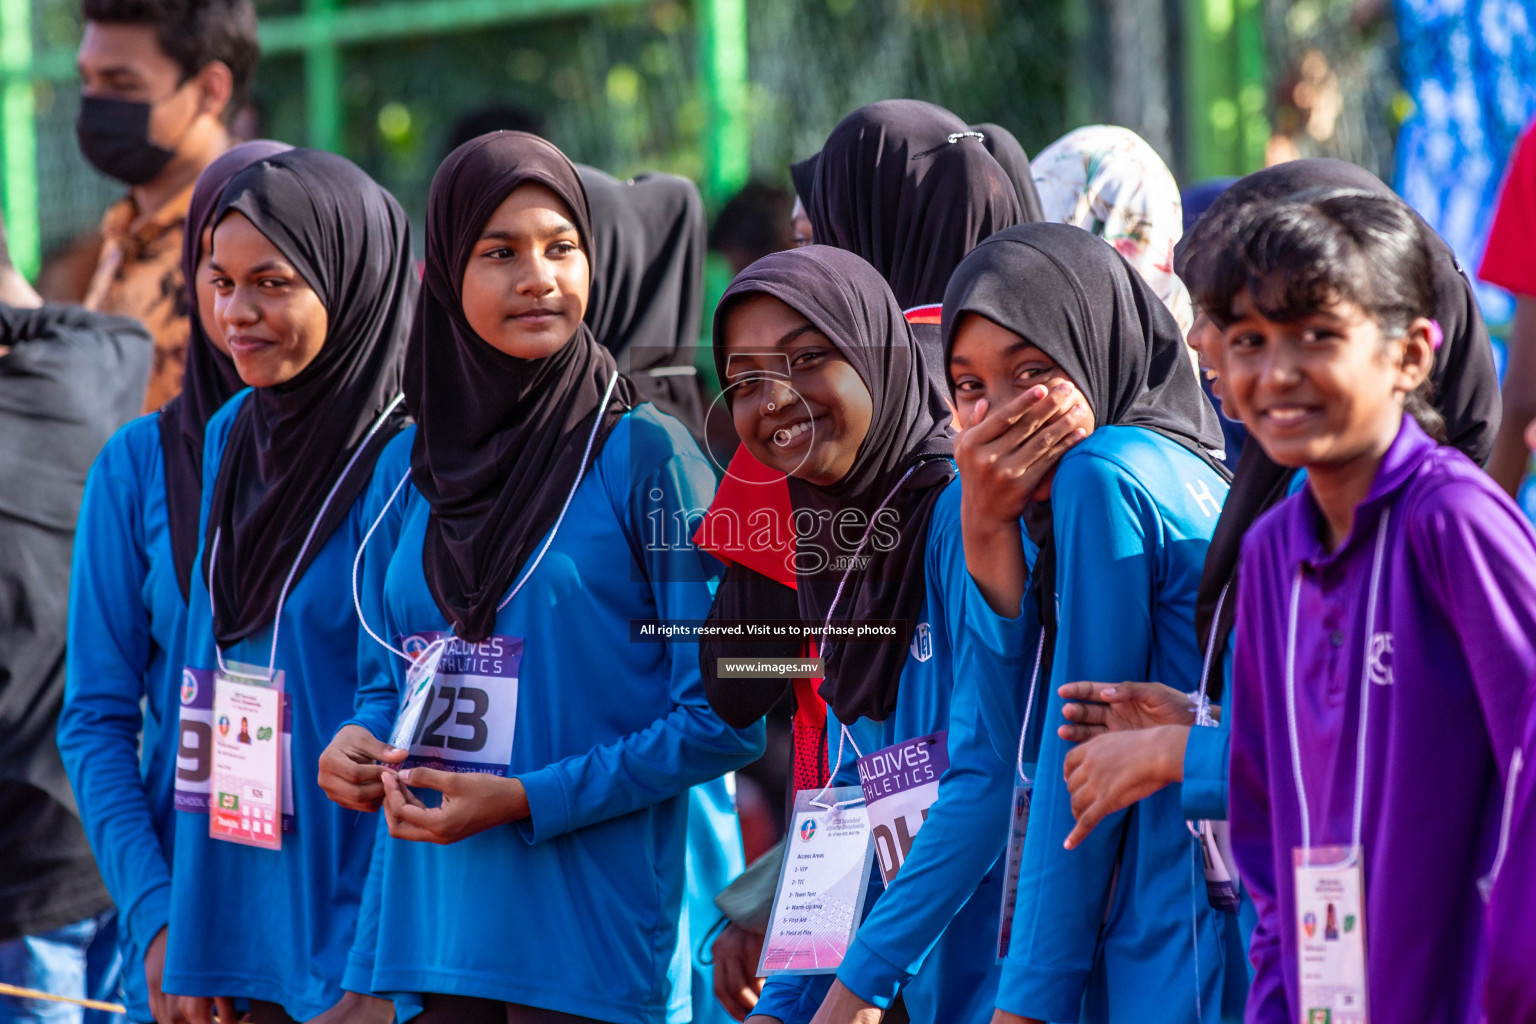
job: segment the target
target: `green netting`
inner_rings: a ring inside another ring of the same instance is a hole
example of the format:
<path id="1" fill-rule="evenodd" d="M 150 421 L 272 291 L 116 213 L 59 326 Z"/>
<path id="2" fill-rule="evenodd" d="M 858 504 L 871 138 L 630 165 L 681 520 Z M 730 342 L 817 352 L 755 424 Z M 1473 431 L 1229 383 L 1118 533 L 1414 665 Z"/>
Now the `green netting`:
<path id="1" fill-rule="evenodd" d="M 488 105 L 518 105 L 541 114 L 549 136 L 576 158 L 627 175 L 647 168 L 701 176 L 705 109 L 699 74 L 697 9 L 691 2 L 616 4 L 585 15 L 517 22 L 449 35 L 348 46 L 340 50 L 342 149 L 394 191 L 419 225 L 426 189 L 458 117 Z M 947 105 L 971 120 L 1005 123 L 1033 152 L 1066 129 L 1074 46 L 1067 0 L 753 0 L 748 9 L 752 171 L 757 176 L 787 183 L 787 163 L 813 151 L 840 117 L 862 103 L 894 96 L 915 96 Z M 91 170 L 75 152 L 72 126 L 78 91 L 67 83 L 41 86 L 37 114 L 43 248 L 46 253 L 91 227 L 120 189 Z M 307 136 L 304 62 L 296 53 L 264 58 L 255 89 L 261 132 L 302 145 Z M 78 0 L 33 0 L 36 53 L 71 52 L 79 37 Z M 301 14 L 302 0 L 257 0 L 260 17 Z M 339 0 L 338 7 L 368 6 L 367 0 Z"/>
<path id="2" fill-rule="evenodd" d="M 86 230 L 96 227 L 107 206 L 122 194 L 123 186 L 98 173 L 80 156 L 74 128 L 79 91 L 74 82 L 41 83 L 35 90 L 41 250 L 45 258 Z"/>
<path id="3" fill-rule="evenodd" d="M 479 107 L 510 104 L 535 111 L 544 119 L 547 134 L 574 158 L 624 175 L 651 168 L 700 177 L 705 114 L 698 76 L 696 12 L 687 3 L 661 2 L 613 7 L 591 15 L 521 23 L 467 34 L 348 48 L 342 57 L 343 150 L 394 190 L 413 215 L 419 215 L 427 186 L 458 118 Z M 851 4 L 844 0 L 779 0 L 751 5 L 748 14 L 753 173 L 786 182 L 789 160 L 812 153 L 841 115 L 863 103 L 892 96 L 917 96 L 950 106 L 973 120 L 995 120 L 1015 128 L 1030 149 L 1043 144 L 1065 129 L 1066 42 L 1058 3 L 1023 5 L 993 0 L 946 6 L 895 0 Z M 269 113 L 269 129 L 281 137 L 302 137 L 303 101 L 296 88 L 300 67 L 280 62 L 281 75 L 264 66 L 257 93 Z"/>

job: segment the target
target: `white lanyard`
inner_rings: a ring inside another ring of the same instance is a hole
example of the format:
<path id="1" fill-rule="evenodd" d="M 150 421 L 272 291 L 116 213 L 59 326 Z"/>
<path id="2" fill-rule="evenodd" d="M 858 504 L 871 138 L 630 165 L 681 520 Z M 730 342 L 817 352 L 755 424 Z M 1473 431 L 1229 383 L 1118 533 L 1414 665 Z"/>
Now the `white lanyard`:
<path id="1" fill-rule="evenodd" d="M 1017 748 L 1016 768 L 1020 781 L 1028 785 L 1031 781 L 1024 772 L 1023 757 L 1040 670 L 1042 662 L 1045 637 L 1043 628 L 1037 644 L 1037 651 L 1030 683 L 1024 716 Z"/>
<path id="2" fill-rule="evenodd" d="M 555 538 L 576 492 L 583 480 L 588 460 L 620 374 L 616 371 L 611 377 L 599 406 L 597 418 L 588 437 L 577 476 L 563 504 L 559 514 L 542 547 L 516 583 L 497 606 L 497 612 L 501 612 L 522 588 L 539 564 Z M 368 542 L 410 476 L 409 470 L 395 488 L 364 536 L 354 560 L 352 579 L 352 595 L 358 620 L 369 637 L 388 650 L 408 662 L 415 662 L 415 658 L 390 644 L 368 625 L 360 605 L 358 578 L 361 561 Z"/>
<path id="3" fill-rule="evenodd" d="M 332 501 L 370 440 L 405 398 L 401 392 L 381 412 L 357 446 L 343 469 L 334 482 L 314 519 L 280 591 L 273 618 L 273 637 L 266 679 L 270 682 L 275 676 L 275 665 L 283 606 L 295 577 L 311 543 Z M 208 559 L 208 587 L 211 618 L 216 619 L 214 572 L 222 529 L 216 529 Z M 229 674 L 216 639 L 214 646 L 216 658 L 220 671 Z"/>
<path id="4" fill-rule="evenodd" d="M 1230 580 L 1223 587 L 1219 594 L 1204 655 L 1201 675 L 1195 701 L 1196 727 L 1213 727 L 1217 725 L 1211 713 L 1211 705 L 1208 695 L 1208 684 L 1212 668 L 1221 614 L 1232 585 Z M 1202 838 L 1199 827 L 1187 819 L 1185 823 L 1187 830 L 1198 840 Z"/>
<path id="5" fill-rule="evenodd" d="M 864 533 L 852 556 L 835 593 L 825 620 L 821 639 L 821 655 L 825 657 L 827 646 L 826 635 L 845 587 L 857 564 L 857 560 L 873 531 L 874 525 L 879 515 L 883 511 L 900 488 L 919 466 L 920 462 L 910 467 L 891 490 L 871 517 Z M 835 764 L 829 765 L 829 777 L 827 782 L 811 801 L 813 805 L 824 808 L 846 806 L 864 802 L 863 797 L 830 805 L 821 803 L 820 799 L 829 789 L 841 762 L 845 742 L 853 747 L 856 757 L 863 756 L 849 732 L 846 725 L 840 722 L 840 738 Z"/>
<path id="6" fill-rule="evenodd" d="M 1232 584 L 1230 580 L 1223 587 L 1218 597 L 1205 650 L 1195 710 L 1197 725 L 1210 727 L 1216 724 L 1211 714 L 1211 705 L 1208 695 L 1208 683 L 1212 672 L 1215 647 L 1219 633 L 1221 614 Z"/>
<path id="7" fill-rule="evenodd" d="M 1361 841 L 1366 767 L 1366 747 L 1370 690 L 1372 631 L 1375 625 L 1381 573 L 1388 525 L 1392 508 L 1383 509 L 1378 525 L 1366 614 L 1366 632 L 1362 660 L 1352 840 L 1348 865 L 1357 857 Z M 1292 587 L 1288 627 L 1286 663 L 1286 702 L 1291 760 L 1300 811 L 1303 855 L 1307 867 L 1311 866 L 1311 826 L 1301 761 L 1295 697 L 1295 664 L 1296 638 L 1303 570 L 1298 565 Z"/>
<path id="8" fill-rule="evenodd" d="M 845 724 L 840 722 L 840 737 L 835 762 L 829 766 L 829 777 L 826 783 L 810 801 L 812 805 L 826 809 L 845 807 L 864 803 L 865 799 L 862 794 L 855 798 L 830 804 L 821 803 L 821 799 L 831 787 L 837 771 L 840 767 L 845 743 L 852 746 L 857 759 L 863 756 Z"/>

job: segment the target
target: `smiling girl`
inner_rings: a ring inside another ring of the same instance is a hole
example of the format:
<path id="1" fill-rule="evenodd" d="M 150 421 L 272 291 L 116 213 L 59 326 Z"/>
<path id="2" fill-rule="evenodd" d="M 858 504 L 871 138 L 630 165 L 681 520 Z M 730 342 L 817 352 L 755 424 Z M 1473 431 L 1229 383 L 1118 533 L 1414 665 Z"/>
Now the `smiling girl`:
<path id="1" fill-rule="evenodd" d="M 715 352 L 738 433 L 751 456 L 789 478 L 790 514 L 797 522 L 796 586 L 786 615 L 819 635 L 829 627 L 880 623 L 895 626 L 895 639 L 873 642 L 823 641 L 825 674 L 818 693 L 829 702 L 826 747 L 834 785 L 859 784 L 856 761 L 925 737 L 949 756 L 977 726 L 971 691 L 959 685 L 955 636 L 967 609 L 950 412 L 935 372 L 878 271 L 851 253 L 818 244 L 770 256 L 751 266 L 731 284 L 716 317 Z M 912 1021 L 983 1022 L 990 1013 L 1001 883 L 994 866 L 1001 852 L 1008 792 L 998 798 L 981 775 L 951 771 L 938 777 L 937 797 L 899 823 L 912 842 L 904 849 L 876 842 L 887 883 L 845 954 L 836 976 L 782 975 L 768 981 L 753 1018 L 792 1022 L 878 1019 L 900 991 Z M 773 605 L 729 574 L 716 607 L 722 621 L 775 616 Z M 972 834 L 970 817 L 978 806 L 995 809 L 996 836 Z M 789 684 L 755 680 L 749 684 L 770 704 Z"/>
<path id="2" fill-rule="evenodd" d="M 1060 720 L 1062 699 L 1054 691 L 1065 680 L 1155 678 L 1187 692 L 1194 688 L 1199 664 L 1192 624 L 1199 569 L 1227 487 L 1214 462 L 1221 436 L 1214 412 L 1200 391 L 1176 321 L 1145 280 L 1111 246 L 1068 225 L 1023 225 L 984 240 L 958 269 L 945 297 L 944 322 L 964 448 L 976 447 L 982 461 L 1013 446 L 1006 428 L 1022 398 L 1041 386 L 1079 391 L 1087 404 L 1086 435 L 1032 494 L 1023 516 L 1038 555 L 1020 537 L 1018 508 L 987 492 L 985 475 L 965 475 L 965 556 L 972 576 L 998 617 L 1019 618 L 1028 586 L 1045 633 L 1038 668 L 991 676 L 982 684 L 1003 691 L 980 700 L 983 708 L 1025 705 L 1032 674 L 1050 682 L 1040 721 Z M 1214 1018 L 1224 972 L 1244 969 L 1223 960 L 1223 924 L 1195 894 L 1198 853 L 1184 825 L 1176 792 L 1159 794 L 1117 815 L 1076 848 L 1063 849 L 1074 819 L 1062 773 L 1071 747 L 1052 730 L 1043 731 L 1008 951 L 996 1000 L 998 1020 L 1115 1021 Z M 1008 720 L 988 715 L 995 750 L 1027 759 L 1030 736 L 1019 740 L 1022 713 Z"/>
<path id="3" fill-rule="evenodd" d="M 1255 967 L 1248 1020 L 1293 1022 L 1315 1009 L 1350 1006 L 1379 1020 L 1476 1021 L 1486 958 L 1478 883 L 1494 862 L 1504 782 L 1536 668 L 1536 536 L 1509 498 L 1464 455 L 1435 443 L 1409 413 L 1424 414 L 1419 392 L 1433 361 L 1430 257 L 1422 227 L 1404 205 L 1363 192 L 1334 189 L 1276 204 L 1245 227 L 1228 273 L 1203 286 L 1202 304 L 1224 329 L 1226 389 L 1254 438 L 1277 465 L 1307 471 L 1306 487 L 1260 519 L 1245 538 L 1237 597 L 1230 797 L 1234 852 L 1260 918 L 1249 949 Z M 1327 938 L 1317 949 L 1324 899 L 1343 892 L 1344 947 L 1357 952 L 1325 986 L 1314 977 L 1318 962 L 1335 965 Z"/>
<path id="4" fill-rule="evenodd" d="M 211 272 L 215 318 L 247 390 L 237 395 L 209 422 L 203 452 L 201 545 L 191 582 L 181 697 L 184 748 L 179 762 L 175 859 L 164 989 L 183 995 L 248 998 L 256 1021 L 308 1020 L 343 1000 L 341 972 L 354 929 L 374 831 L 325 799 L 311 768 L 337 724 L 352 712 L 357 656 L 356 630 L 343 596 L 362 531 L 362 496 L 380 451 L 404 422 L 398 398 L 400 359 L 416 291 L 407 219 L 393 198 L 348 160 L 320 151 L 296 150 L 270 157 L 233 177 L 213 216 Z M 253 783 L 220 773 L 218 756 L 208 757 L 217 706 L 249 710 L 251 700 L 280 708 L 266 723 L 251 719 L 256 743 L 241 759 L 275 757 Z M 345 997 L 360 1021 L 390 1016 L 388 1005 L 359 993 Z"/>
<path id="5" fill-rule="evenodd" d="M 740 767 L 762 753 L 762 729 L 730 730 L 709 710 L 699 681 L 697 645 L 690 641 L 648 642 L 631 633 L 631 624 L 703 618 L 716 565 L 675 533 L 679 515 L 707 507 L 714 484 L 708 465 L 682 425 L 639 398 L 583 320 L 590 296 L 592 236 L 586 195 L 574 166 L 551 144 L 523 132 L 498 132 L 469 142 L 450 155 L 435 176 L 428 207 L 425 291 L 407 355 L 406 394 L 418 424 L 386 453 L 359 581 L 365 646 L 355 716 L 338 730 L 321 765 L 322 785 L 342 807 L 383 811 L 388 828 L 369 884 L 381 893 L 374 941 L 353 952 L 353 972 L 366 984 L 423 1008 L 419 1022 L 661 1022 L 676 994 L 688 996 L 688 959 L 679 942 L 689 788 Z M 398 775 L 378 767 L 404 695 L 416 693 L 418 655 L 429 685 L 417 727 L 401 734 L 410 758 Z"/>

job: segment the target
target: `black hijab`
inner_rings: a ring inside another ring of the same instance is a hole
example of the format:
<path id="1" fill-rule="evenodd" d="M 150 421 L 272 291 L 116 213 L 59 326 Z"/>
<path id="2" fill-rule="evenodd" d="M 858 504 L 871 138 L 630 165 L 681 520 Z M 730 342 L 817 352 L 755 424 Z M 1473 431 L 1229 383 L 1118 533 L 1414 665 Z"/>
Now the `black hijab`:
<path id="1" fill-rule="evenodd" d="M 1023 223 L 1033 223 L 1045 221 L 1042 205 L 1033 177 L 1027 153 L 1014 135 L 1006 129 L 994 123 L 983 123 L 972 126 L 972 130 L 981 133 L 983 145 L 1005 171 L 1012 182 L 1021 208 Z"/>
<path id="2" fill-rule="evenodd" d="M 1445 420 L 1448 442 L 1482 465 L 1490 455 L 1500 416 L 1500 392 L 1488 334 L 1469 283 L 1452 250 L 1435 231 L 1421 221 L 1431 254 L 1436 319 L 1444 336 L 1432 366 L 1433 403 Z M 1260 515 L 1286 495 L 1294 471 L 1272 462 L 1257 443 L 1245 444 L 1206 559 L 1199 590 L 1196 625 L 1202 651 L 1211 651 L 1207 691 L 1213 701 L 1219 700 L 1224 687 L 1221 667 L 1235 615 L 1235 594 L 1223 595 L 1235 579 L 1243 536 Z M 1233 236 L 1250 218 L 1254 204 L 1275 202 L 1317 188 L 1355 189 L 1393 198 L 1398 196 L 1370 172 L 1342 160 L 1314 158 L 1293 161 L 1256 172 L 1238 180 L 1217 197 L 1176 248 L 1176 269 L 1182 279 L 1199 282 L 1214 262 L 1225 259 Z"/>
<path id="3" fill-rule="evenodd" d="M 1056 362 L 1087 399 L 1097 426 L 1121 425 L 1148 428 L 1188 448 L 1220 472 L 1221 431 L 1218 418 L 1197 381 L 1181 331 L 1171 312 L 1137 271 L 1109 244 L 1078 227 L 1062 224 L 1031 224 L 1007 229 L 982 242 L 958 268 L 944 298 L 943 327 L 947 357 L 961 314 L 975 313 L 1024 338 Z M 1042 672 L 1048 672 L 1055 636 L 1055 549 L 1048 504 L 1034 503 L 1028 516 L 1031 533 L 1040 546 L 1032 578 L 1046 639 Z"/>
<path id="4" fill-rule="evenodd" d="M 795 195 L 799 198 L 802 204 L 808 211 L 816 177 L 816 168 L 821 153 L 817 153 L 809 157 L 791 164 L 790 169 L 791 180 Z"/>
<path id="5" fill-rule="evenodd" d="M 500 352 L 477 335 L 464 314 L 460 289 L 469 255 L 490 215 L 517 187 L 530 182 L 550 188 L 569 209 L 590 262 L 594 258 L 588 199 L 575 166 L 552 144 L 527 133 L 501 131 L 476 138 L 452 152 L 434 176 L 428 204 L 425 289 L 411 334 L 406 370 L 406 398 L 418 425 L 412 453 L 412 479 L 432 508 L 424 542 L 423 569 L 433 599 L 459 638 L 476 643 L 491 635 L 499 601 L 555 521 L 584 468 L 581 454 L 601 417 L 590 460 L 594 462 L 607 435 L 639 398 L 629 380 L 621 375 L 606 407 L 602 399 L 618 368 L 613 355 L 597 341 L 586 323 L 556 352 L 540 360 L 522 360 Z"/>
<path id="6" fill-rule="evenodd" d="M 585 321 L 599 342 L 614 354 L 620 370 L 631 378 L 640 397 L 681 420 L 696 437 L 703 435 L 703 407 L 693 360 L 698 341 L 702 312 L 706 239 L 705 213 L 697 187 L 687 179 L 667 174 L 645 174 L 622 182 L 593 167 L 577 166 L 590 208 L 592 285 Z"/>
<path id="7" fill-rule="evenodd" d="M 714 321 L 714 358 L 723 375 L 726 360 L 724 327 L 732 307 L 747 295 L 769 294 L 801 314 L 844 355 L 870 391 L 873 410 L 869 431 L 845 477 L 833 486 L 817 487 L 791 476 L 788 482 L 793 514 L 811 510 L 814 532 L 798 538 L 801 551 L 819 549 L 834 557 L 856 554 L 834 533 L 828 513 L 854 509 L 864 513 L 866 525 L 883 503 L 896 514 L 898 540 L 889 551 L 866 544 L 867 564 L 848 575 L 841 599 L 835 597 L 846 576 L 843 566 L 830 562 L 818 571 L 798 571 L 796 591 L 799 618 L 818 635 L 831 613 L 833 625 L 875 621 L 900 621 L 906 626 L 899 640 L 876 643 L 822 642 L 825 676 L 820 692 L 843 722 L 862 717 L 883 721 L 894 709 L 911 633 L 921 618 L 926 592 L 924 552 L 932 509 L 943 489 L 955 475 L 949 407 L 928 356 L 914 340 L 898 304 L 878 272 L 859 257 L 839 249 L 814 245 L 765 256 L 740 274 L 723 296 Z"/>
<path id="8" fill-rule="evenodd" d="M 887 281 L 902 309 L 941 301 L 951 274 L 977 242 L 998 230 L 1024 221 L 1014 182 L 972 129 L 951 112 L 932 104 L 911 100 L 888 100 L 867 105 L 847 116 L 830 134 L 817 160 L 812 195 L 803 196 L 816 242 L 851 251 L 871 263 Z"/>
<path id="9" fill-rule="evenodd" d="M 163 453 L 168 526 L 176 576 L 184 598 L 189 596 L 191 575 L 197 552 L 202 484 L 202 451 L 207 420 L 243 385 L 232 359 L 209 343 L 200 318 L 195 277 L 202 254 L 200 237 L 231 178 L 253 164 L 293 148 L 285 143 L 255 139 L 232 147 L 206 167 L 198 178 L 190 202 L 184 228 L 182 266 L 189 312 L 189 334 L 182 391 L 161 409 L 158 420 Z"/>
<path id="10" fill-rule="evenodd" d="M 259 631 L 273 619 L 281 589 L 302 550 L 295 580 L 304 572 L 365 487 L 379 453 L 406 420 L 399 406 L 369 438 L 369 432 L 399 395 L 401 360 L 417 290 L 407 217 L 392 196 L 349 160 L 321 150 L 295 149 L 265 159 L 236 174 L 225 189 L 213 219 L 215 226 L 231 211 L 244 215 L 291 263 L 318 296 L 329 316 L 324 344 L 312 362 L 286 383 L 256 389 L 235 417 L 212 490 L 203 572 L 212 578 L 215 637 L 223 647 Z M 216 568 L 210 557 L 216 533 L 220 536 Z"/>

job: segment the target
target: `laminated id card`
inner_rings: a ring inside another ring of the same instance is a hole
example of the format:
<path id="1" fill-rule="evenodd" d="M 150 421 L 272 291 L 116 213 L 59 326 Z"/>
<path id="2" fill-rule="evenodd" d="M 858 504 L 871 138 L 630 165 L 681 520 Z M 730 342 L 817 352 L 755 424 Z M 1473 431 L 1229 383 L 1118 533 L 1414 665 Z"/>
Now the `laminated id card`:
<path id="1" fill-rule="evenodd" d="M 414 660 L 407 670 L 405 680 L 405 695 L 389 740 L 390 746 L 400 749 L 407 747 L 419 729 L 421 717 L 433 695 L 436 672 L 446 646 L 445 641 L 437 640 L 413 655 Z"/>
<path id="2" fill-rule="evenodd" d="M 859 758 L 857 765 L 883 881 L 887 887 L 899 870 L 938 795 L 940 778 L 949 765 L 946 730 L 900 742 Z"/>
<path id="3" fill-rule="evenodd" d="M 1368 1024 L 1362 850 L 1358 847 L 1329 847 L 1293 850 L 1300 1015 L 1301 1024 Z"/>
<path id="4" fill-rule="evenodd" d="M 804 790 L 797 793 L 778 884 L 773 902 L 757 975 L 765 977 L 783 973 L 834 974 L 846 954 L 862 915 L 872 854 L 868 814 L 858 785 L 818 791 Z"/>
<path id="5" fill-rule="evenodd" d="M 221 670 L 214 672 L 212 755 L 210 787 L 209 833 L 212 838 L 274 850 L 281 849 L 282 832 L 283 745 L 282 741 L 283 697 L 283 674 L 277 671 L 270 680 Z"/>
<path id="6" fill-rule="evenodd" d="M 183 669 L 180 699 L 179 736 L 174 787 L 174 808 L 180 812 L 208 814 L 213 758 L 215 671 L 189 667 Z M 293 694 L 283 689 L 283 717 L 281 729 L 283 765 L 281 791 L 283 832 L 291 834 L 296 831 L 293 797 L 291 751 L 293 708 Z M 241 667 L 236 669 L 237 674 L 245 670 Z M 259 670 L 250 668 L 252 675 Z"/>
<path id="7" fill-rule="evenodd" d="M 1005 859 L 1005 870 L 998 940 L 997 957 L 1000 962 L 1007 956 L 1011 938 L 1011 930 L 1016 904 L 1023 852 L 1032 797 L 1033 783 L 1025 781 L 1015 783 L 1011 808 L 1009 837 Z"/>

